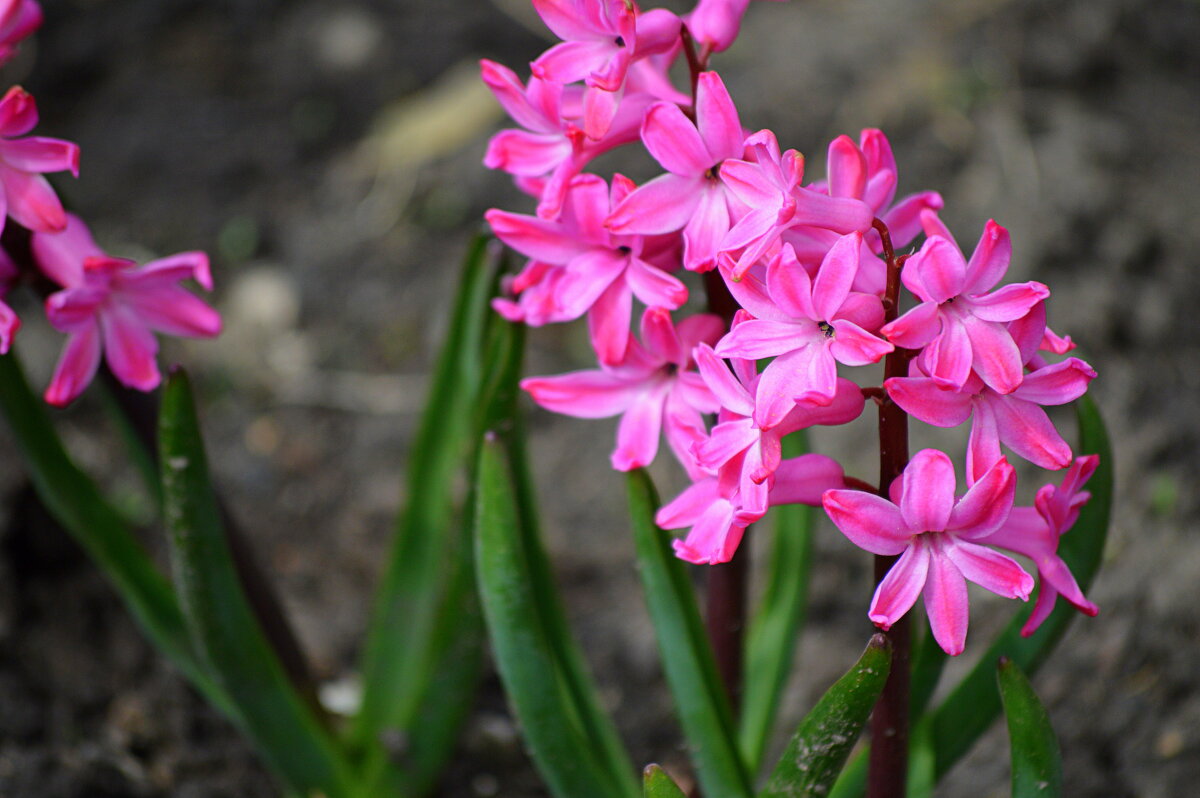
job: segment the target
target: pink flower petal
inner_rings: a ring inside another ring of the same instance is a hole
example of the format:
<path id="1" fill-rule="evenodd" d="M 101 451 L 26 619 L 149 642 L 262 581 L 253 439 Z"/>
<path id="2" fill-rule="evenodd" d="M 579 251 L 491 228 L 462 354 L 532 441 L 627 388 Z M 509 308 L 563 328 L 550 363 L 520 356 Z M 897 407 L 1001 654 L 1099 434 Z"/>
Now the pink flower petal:
<path id="1" fill-rule="evenodd" d="M 834 197 L 846 197 L 861 199 L 865 191 L 867 179 L 867 160 L 853 140 L 847 136 L 841 135 L 832 141 L 828 148 L 827 161 L 827 169 L 829 194 Z"/>
<path id="2" fill-rule="evenodd" d="M 922 230 L 921 215 L 924 212 L 934 213 L 945 205 L 942 197 L 936 192 L 923 192 L 903 198 L 880 217 L 888 227 L 894 246 L 898 248 L 908 246 Z"/>
<path id="3" fill-rule="evenodd" d="M 565 85 L 585 79 L 593 73 L 603 70 L 617 52 L 617 46 L 610 40 L 587 40 L 566 41 L 550 48 L 531 64 L 532 73 L 540 79 Z"/>
<path id="4" fill-rule="evenodd" d="M 1049 296 L 1049 290 L 1044 284 L 1032 281 L 1027 283 L 1007 285 L 989 294 L 970 296 L 971 312 L 980 319 L 993 322 L 1010 322 L 1024 317 L 1032 307 Z"/>
<path id="5" fill-rule="evenodd" d="M 1007 598 L 1016 598 L 1027 600 L 1034 587 L 1034 579 L 1014 560 L 985 546 L 959 540 L 947 541 L 943 551 L 964 577 L 992 592 Z"/>
<path id="6" fill-rule="evenodd" d="M 670 103 L 657 103 L 648 110 L 642 125 L 642 140 L 650 154 L 670 173 L 684 177 L 699 177 L 717 163 L 706 147 L 697 129 L 677 105 Z"/>
<path id="7" fill-rule="evenodd" d="M 716 478 L 708 478 L 695 482 L 680 493 L 677 497 L 657 511 L 655 521 L 660 528 L 669 530 L 691 526 L 720 498 Z"/>
<path id="8" fill-rule="evenodd" d="M 961 389 L 970 376 L 973 363 L 972 341 L 969 337 L 962 317 L 942 313 L 942 332 L 922 351 L 922 362 L 930 376 L 948 386 Z M 984 365 L 993 365 L 998 361 L 987 361 Z M 1005 377 L 1010 372 L 1001 372 Z M 999 355 L 1005 354 L 1001 348 Z"/>
<path id="9" fill-rule="evenodd" d="M 513 129 L 507 129 L 499 132 L 490 139 L 483 162 L 486 167 L 521 176 L 538 177 L 551 172 L 570 158 L 572 151 L 571 143 L 560 133 L 542 134 Z"/>
<path id="10" fill-rule="evenodd" d="M 38 114 L 34 97 L 18 86 L 12 86 L 0 101 L 0 136 L 8 138 L 25 135 L 37 125 L 38 119 Z"/>
<path id="11" fill-rule="evenodd" d="M 1070 358 L 1064 362 L 1050 365 L 1026 374 L 1020 387 L 1009 396 L 1041 405 L 1061 405 L 1075 400 L 1084 394 L 1091 380 L 1098 376 L 1088 363 L 1077 358 Z"/>
<path id="12" fill-rule="evenodd" d="M 124 291 L 119 294 L 121 301 L 132 310 L 139 320 L 153 330 L 170 335 L 188 337 L 213 337 L 221 333 L 222 323 L 220 314 L 201 299 L 177 286 L 171 286 L 146 290 Z"/>
<path id="13" fill-rule="evenodd" d="M 953 465 L 948 456 L 942 452 L 931 449 L 923 449 L 914 456 L 904 470 L 901 499 L 899 505 L 907 526 L 914 531 L 941 531 L 946 529 L 954 506 L 954 493 L 956 484 Z"/>
<path id="14" fill-rule="evenodd" d="M 832 323 L 834 337 L 830 345 L 830 352 L 838 361 L 850 366 L 861 366 L 875 363 L 894 350 L 894 345 L 867 332 L 857 325 L 845 319 L 839 319 Z"/>
<path id="15" fill-rule="evenodd" d="M 924 589 L 925 606 L 934 638 L 947 654 L 956 656 L 964 651 L 969 617 L 969 605 L 967 588 L 964 576 L 939 546 L 930 552 L 931 561 Z"/>
<path id="16" fill-rule="evenodd" d="M 24 172 L 5 165 L 0 165 L 0 182 L 6 195 L 8 215 L 24 227 L 36 232 L 49 233 L 62 231 L 66 226 L 67 218 L 60 202 L 49 182 L 41 175 Z"/>
<path id="17" fill-rule="evenodd" d="M 791 246 L 785 244 L 778 255 L 768 265 L 766 282 L 771 300 L 790 317 L 797 319 L 807 319 L 817 321 L 823 318 L 815 308 L 812 296 L 812 282 L 807 272 L 799 263 Z"/>
<path id="18" fill-rule="evenodd" d="M 650 465 L 656 456 L 660 439 L 667 385 L 661 385 L 642 392 L 632 403 L 623 416 L 618 428 L 617 445 L 611 456 L 611 462 L 614 470 L 625 471 Z"/>
<path id="19" fill-rule="evenodd" d="M 712 391 L 722 406 L 739 415 L 748 417 L 753 413 L 754 405 L 750 394 L 708 344 L 698 345 L 693 354 L 699 371 L 705 382 Z"/>
<path id="20" fill-rule="evenodd" d="M 954 507 L 946 528 L 955 532 L 959 537 L 969 540 L 981 540 L 992 534 L 1005 523 L 1012 509 L 1016 485 L 1015 470 L 1003 457 L 984 472 Z"/>
<path id="21" fill-rule="evenodd" d="M 161 380 L 156 361 L 158 345 L 152 332 L 132 311 L 119 307 L 110 307 L 100 318 L 106 360 L 114 376 L 124 385 L 143 391 L 148 391 L 156 387 Z"/>
<path id="22" fill-rule="evenodd" d="M 944 428 L 956 427 L 968 419 L 972 411 L 972 395 L 940 385 L 933 378 L 909 378 L 892 378 L 885 381 L 884 386 L 892 400 L 908 413 L 925 423 Z"/>
<path id="23" fill-rule="evenodd" d="M 24 172 L 37 173 L 68 171 L 74 176 L 78 178 L 80 148 L 74 143 L 57 139 L 41 137 L 29 137 L 25 139 L 0 141 L 0 159 L 13 168 Z"/>
<path id="24" fill-rule="evenodd" d="M 534 8 L 545 24 L 556 36 L 565 41 L 597 38 L 610 32 L 604 23 L 599 15 L 601 2 L 581 3 L 576 0 L 532 0 Z"/>
<path id="25" fill-rule="evenodd" d="M 887 631 L 910 610 L 926 584 L 930 560 L 928 548 L 915 540 L 913 545 L 908 546 L 877 587 L 872 600 L 868 615 L 871 621 Z"/>
<path id="26" fill-rule="evenodd" d="M 62 407 L 70 403 L 84 390 L 94 377 L 100 363 L 101 353 L 101 334 L 99 324 L 93 323 L 70 336 L 61 355 L 50 383 L 44 394 L 45 401 L 52 405 Z"/>
<path id="27" fill-rule="evenodd" d="M 708 271 L 715 267 L 718 248 L 730 226 L 730 219 L 724 191 L 720 185 L 709 181 L 702 189 L 698 204 L 692 217 L 683 230 L 684 246 L 684 265 L 686 269 L 699 272 Z"/>
<path id="28" fill-rule="evenodd" d="M 812 296 L 812 301 L 818 320 L 832 320 L 845 301 L 858 271 L 862 237 L 860 233 L 852 233 L 838 239 L 824 259 L 814 282 Z"/>
<path id="29" fill-rule="evenodd" d="M 981 294 L 990 290 L 1006 274 L 1012 255 L 1011 239 L 1007 230 L 993 220 L 989 220 L 967 266 L 967 278 L 963 293 L 972 294 Z"/>
<path id="30" fill-rule="evenodd" d="M 821 506 L 823 494 L 829 490 L 844 488 L 844 472 L 840 464 L 831 458 L 818 454 L 807 454 L 798 457 L 782 460 L 775 471 L 769 495 L 771 505 L 800 503 L 812 506 Z"/>
<path id="31" fill-rule="evenodd" d="M 699 74 L 697 85 L 696 117 L 700 136 L 710 156 L 709 162 L 705 168 L 716 165 L 727 158 L 740 158 L 743 153 L 744 136 L 736 108 L 723 82 L 717 73 L 709 71 Z"/>
<path id="32" fill-rule="evenodd" d="M 482 79 L 511 118 L 524 128 L 537 133 L 559 133 L 559 125 L 557 120 L 548 120 L 542 110 L 534 106 L 527 97 L 525 88 L 511 69 L 499 63 L 482 58 L 480 62 Z"/>
<path id="33" fill-rule="evenodd" d="M 624 412 L 636 398 L 638 386 L 602 371 L 590 370 L 567 373 L 563 375 L 527 378 L 521 381 L 520 387 L 527 392 L 536 403 L 551 411 L 580 418 L 601 418 L 613 416 Z"/>
<path id="34" fill-rule="evenodd" d="M 622 281 L 614 281 L 598 297 L 588 312 L 587 317 L 590 339 L 600 364 L 607 366 L 615 366 L 623 360 L 630 342 L 630 326 L 632 315 L 632 297 L 628 286 Z"/>
<path id="35" fill-rule="evenodd" d="M 773 357 L 817 342 L 818 333 L 814 324 L 801 325 L 796 323 L 758 320 L 752 320 L 737 326 L 721 339 L 715 349 L 716 353 L 723 358 L 738 357 L 756 360 L 768 357 Z"/>
<path id="36" fill-rule="evenodd" d="M 981 401 L 974 403 L 972 426 L 968 441 L 966 470 L 967 484 L 972 485 L 1001 459 L 999 434 L 991 402 Z"/>
<path id="37" fill-rule="evenodd" d="M 577 235 L 560 223 L 528 215 L 512 213 L 498 209 L 491 209 L 485 213 L 485 218 L 498 238 L 509 246 L 528 257 L 552 264 L 562 265 L 590 248 L 588 242 L 581 241 Z"/>
<path id="38" fill-rule="evenodd" d="M 943 327 L 938 305 L 933 302 L 925 302 L 914 307 L 893 321 L 883 326 L 880 331 L 884 335 L 896 346 L 912 349 L 918 349 L 927 345 L 939 335 Z"/>
<path id="39" fill-rule="evenodd" d="M 1011 397 L 1003 398 L 996 397 L 987 401 L 994 414 L 1000 440 L 1020 456 L 1043 468 L 1055 470 L 1067 467 L 1072 461 L 1072 450 L 1058 432 L 1043 409 L 1035 404 Z"/>
<path id="40" fill-rule="evenodd" d="M 625 275 L 628 284 L 639 301 L 650 307 L 656 306 L 671 309 L 679 308 L 687 301 L 688 291 L 682 282 L 674 276 L 635 257 L 631 257 Z"/>
<path id="41" fill-rule="evenodd" d="M 700 203 L 705 181 L 695 177 L 683 177 L 673 174 L 664 174 L 642 185 L 625 198 L 610 216 L 607 223 L 610 229 L 617 233 L 658 234 L 669 233 L 681 229 L 688 224 Z"/>
<path id="42" fill-rule="evenodd" d="M 1009 394 L 1019 387 L 1024 377 L 1024 371 L 1020 357 L 1020 352 L 1008 331 L 1001 324 L 981 320 L 968 314 L 963 314 L 960 318 L 967 335 L 970 339 L 971 365 L 985 384 L 1002 394 Z"/>
<path id="43" fill-rule="evenodd" d="M 873 494 L 855 490 L 830 490 L 823 495 L 822 505 L 833 522 L 850 541 L 859 547 L 874 554 L 890 556 L 897 555 L 909 548 L 914 533 L 905 522 L 899 508 L 893 503 Z"/>
<path id="44" fill-rule="evenodd" d="M 929 238 L 920 251 L 906 262 L 902 271 L 902 280 L 905 286 L 919 297 L 922 301 L 942 303 L 961 294 L 965 283 L 966 263 L 954 243 L 940 237 Z"/>

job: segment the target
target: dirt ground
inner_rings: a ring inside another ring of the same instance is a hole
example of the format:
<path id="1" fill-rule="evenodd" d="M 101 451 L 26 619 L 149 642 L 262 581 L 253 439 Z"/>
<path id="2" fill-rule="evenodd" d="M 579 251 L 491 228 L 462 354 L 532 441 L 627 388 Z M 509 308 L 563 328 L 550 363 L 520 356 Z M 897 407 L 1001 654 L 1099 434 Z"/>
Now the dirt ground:
<path id="1" fill-rule="evenodd" d="M 273 575 L 319 675 L 334 685 L 351 680 L 373 586 L 400 494 L 404 459 L 465 243 L 487 207 L 529 208 L 506 178 L 479 165 L 487 137 L 500 123 L 499 111 L 474 79 L 474 61 L 486 56 L 522 69 L 547 43 L 524 0 L 45 0 L 46 25 L 4 77 L 34 92 L 43 116 L 38 132 L 79 141 L 84 151 L 81 178 L 57 184 L 110 250 L 143 255 L 198 248 L 211 252 L 227 332 L 219 341 L 167 346 L 167 355 L 193 368 L 220 488 Z M 1012 230 L 1016 253 L 1011 279 L 1040 279 L 1052 287 L 1051 321 L 1101 373 L 1091 389 L 1112 426 L 1119 488 L 1107 563 L 1091 593 L 1102 614 L 1079 622 L 1035 680 L 1064 747 L 1067 795 L 1083 798 L 1162 798 L 1193 795 L 1200 780 L 1200 602 L 1200 499 L 1200 267 L 1195 220 L 1200 214 L 1200 3 L 1175 0 L 795 0 L 753 5 L 739 46 L 715 59 L 749 127 L 771 127 L 820 174 L 828 139 L 874 125 L 888 132 L 900 164 L 901 191 L 938 188 L 948 201 L 943 216 L 965 243 L 993 216 Z M 271 796 L 278 791 L 247 745 L 149 649 L 103 580 L 30 499 L 18 460 L 0 459 L 0 655 L 0 797 Z M 563 419 L 529 410 L 553 558 L 577 631 L 636 762 L 685 763 L 633 565 L 620 479 L 606 468 L 613 424 Z M 869 563 L 828 526 L 821 532 L 811 616 L 783 711 L 785 729 L 851 661 L 868 633 Z M 491 675 L 440 793 L 446 796 L 543 796 Z M 58 415 L 74 452 L 135 511 L 140 502 L 95 396 Z M 1008 743 L 998 727 L 942 784 L 938 796 L 1007 796 Z M 586 338 L 579 326 L 531 336 L 530 374 L 587 366 Z M 26 299 L 19 351 L 42 385 L 59 344 Z M 1008 608 L 979 594 L 967 659 Z M 654 174 L 648 161 L 621 165 L 639 178 Z"/>

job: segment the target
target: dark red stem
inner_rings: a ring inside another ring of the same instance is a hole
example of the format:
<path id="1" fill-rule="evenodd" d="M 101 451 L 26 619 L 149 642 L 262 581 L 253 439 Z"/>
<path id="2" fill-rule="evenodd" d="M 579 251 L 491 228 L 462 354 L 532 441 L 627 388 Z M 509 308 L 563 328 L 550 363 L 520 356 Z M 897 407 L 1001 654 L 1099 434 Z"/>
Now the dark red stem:
<path id="1" fill-rule="evenodd" d="M 908 760 L 911 639 L 911 612 L 885 632 L 891 643 L 893 655 L 889 677 L 872 714 L 867 798 L 905 798 Z M 890 484 L 900 476 L 908 462 L 908 415 L 885 394 L 879 401 L 880 481 L 878 493 L 887 498 Z M 886 323 L 899 316 L 900 273 L 903 260 L 896 257 L 888 229 L 880 219 L 872 224 L 881 236 L 888 272 L 884 302 Z M 885 359 L 885 379 L 906 376 L 913 351 L 898 348 Z M 896 557 L 875 556 L 875 583 L 880 582 L 895 563 Z"/>
<path id="2" fill-rule="evenodd" d="M 738 552 L 728 563 L 710 566 L 707 573 L 706 592 L 706 627 L 721 678 L 731 705 L 736 713 L 739 707 L 743 680 L 743 640 L 747 606 L 749 557 L 746 548 L 750 532 L 749 527 L 745 532 Z M 723 318 L 727 327 L 730 323 L 738 307 L 718 271 L 714 269 L 703 275 L 708 309 Z"/>

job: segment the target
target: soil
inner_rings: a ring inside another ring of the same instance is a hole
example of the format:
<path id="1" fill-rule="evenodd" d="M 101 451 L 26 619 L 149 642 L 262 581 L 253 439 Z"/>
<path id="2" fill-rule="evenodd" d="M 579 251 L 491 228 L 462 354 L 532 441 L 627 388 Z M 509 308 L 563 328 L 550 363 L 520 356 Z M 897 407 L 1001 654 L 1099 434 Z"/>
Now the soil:
<path id="1" fill-rule="evenodd" d="M 506 178 L 479 165 L 487 137 L 502 121 L 471 75 L 476 58 L 490 57 L 520 70 L 548 43 L 526 3 L 379 0 L 45 0 L 46 26 L 6 72 L 38 97 L 42 133 L 78 141 L 84 153 L 81 178 L 56 184 L 109 250 L 141 256 L 197 248 L 211 252 L 227 331 L 217 342 L 165 345 L 167 356 L 193 369 L 219 487 L 276 583 L 319 678 L 336 685 L 352 679 L 373 586 L 400 495 L 404 459 L 466 240 L 488 207 L 529 208 Z M 825 141 L 870 125 L 887 131 L 900 164 L 902 192 L 936 187 L 946 196 L 945 219 L 966 244 L 991 216 L 1012 230 L 1016 253 L 1011 279 L 1040 279 L 1052 287 L 1051 321 L 1101 373 L 1092 388 L 1114 434 L 1119 491 L 1106 566 L 1089 594 L 1103 609 L 1097 619 L 1081 619 L 1034 680 L 1061 738 L 1068 795 L 1086 798 L 1163 798 L 1193 794 L 1200 779 L 1200 603 L 1200 498 L 1200 270 L 1195 221 L 1200 214 L 1200 4 L 1183 0 L 796 0 L 752 5 L 739 45 L 715 59 L 749 127 L 771 127 L 821 174 Z M 0 461 L 4 530 L 0 535 L 0 796 L 272 796 L 279 790 L 247 744 L 149 648 L 103 579 L 33 500 L 16 457 Z M 634 569 L 619 477 L 606 469 L 613 424 L 562 419 L 531 408 L 531 427 L 553 561 L 578 635 L 635 761 L 687 768 Z M 820 535 L 811 617 L 782 712 L 784 730 L 854 658 L 868 632 L 869 563 L 828 527 Z M 542 796 L 494 676 L 488 676 L 440 792 L 444 796 Z M 72 450 L 133 513 L 148 511 L 100 403 L 90 394 L 58 417 Z M 939 797 L 1008 795 L 1008 742 L 996 727 L 939 788 Z M 552 373 L 588 365 L 586 335 L 576 326 L 533 333 L 528 373 Z M 19 350 L 38 384 L 45 383 L 59 343 L 26 298 Z M 967 659 L 1010 608 L 977 593 Z M 614 162 L 637 179 L 654 174 L 648 161 Z M 147 546 L 161 555 L 161 536 L 148 523 Z M 679 485 L 676 474 L 658 472 L 664 493 Z M 848 458 L 853 473 L 871 474 L 870 464 Z"/>

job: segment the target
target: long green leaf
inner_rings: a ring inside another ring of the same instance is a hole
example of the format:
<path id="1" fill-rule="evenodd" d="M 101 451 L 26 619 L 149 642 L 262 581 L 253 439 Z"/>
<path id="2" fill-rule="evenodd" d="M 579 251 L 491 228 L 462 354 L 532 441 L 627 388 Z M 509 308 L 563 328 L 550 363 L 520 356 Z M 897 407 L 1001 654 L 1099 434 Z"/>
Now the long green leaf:
<path id="1" fill-rule="evenodd" d="M 812 528 L 813 508 L 803 505 L 784 505 L 774 509 L 773 542 L 765 588 L 759 605 L 751 619 L 746 637 L 745 654 L 746 672 L 754 676 L 745 682 L 738 732 L 739 749 L 751 775 L 759 771 L 771 734 L 782 694 L 792 669 L 796 644 L 805 622 L 813 543 Z M 807 453 L 806 434 L 802 431 L 783 439 L 784 457 L 795 457 Z"/>
<path id="2" fill-rule="evenodd" d="M 993 684 L 992 663 L 1007 656 L 1025 672 L 1032 673 L 1042 664 L 1077 614 L 1077 610 L 1061 600 L 1052 614 L 1032 636 L 1023 639 L 1019 633 L 1032 608 L 1021 611 L 983 655 L 982 659 L 937 709 L 931 717 L 939 778 L 946 773 L 992 723 L 1000 712 L 1000 701 Z M 1092 495 L 1072 530 L 1063 536 L 1058 551 L 1084 590 L 1091 584 L 1100 566 L 1109 523 L 1113 485 L 1113 457 L 1104 424 L 1093 402 L 1086 396 L 1075 403 L 1080 431 L 1079 454 L 1100 454 L 1100 464 L 1087 486 Z"/>
<path id="3" fill-rule="evenodd" d="M 920 722 L 928 725 L 936 757 L 935 773 L 939 779 L 963 756 L 999 715 L 1001 707 L 999 697 L 993 686 L 992 664 L 1002 657 L 1008 657 L 1026 673 L 1033 673 L 1042 664 L 1078 613 L 1064 601 L 1060 603 L 1032 637 L 1022 638 L 1019 632 L 1033 608 L 1022 609 L 985 652 L 980 662 L 955 688 L 943 703 Z M 1100 454 L 1100 463 L 1087 486 L 1092 495 L 1071 531 L 1062 537 L 1058 551 L 1085 592 L 1093 581 L 1101 563 L 1108 530 L 1113 490 L 1113 455 L 1104 423 L 1093 401 L 1086 396 L 1074 402 L 1080 435 L 1076 454 Z M 866 757 L 864 751 L 851 763 L 831 794 L 831 798 L 857 798 L 865 791 Z"/>
<path id="4" fill-rule="evenodd" d="M 237 707 L 240 724 L 281 778 L 304 796 L 318 791 L 332 798 L 356 795 L 347 767 L 325 731 L 293 689 L 275 653 L 264 636 L 245 597 L 225 537 L 208 474 L 206 458 L 188 380 L 180 370 L 169 378 L 163 393 L 159 433 L 165 517 L 171 540 L 171 557 L 188 628 L 216 680 Z"/>
<path id="5" fill-rule="evenodd" d="M 661 767 L 656 764 L 651 764 L 644 769 L 644 798 L 687 798 L 682 790 Z"/>
<path id="6" fill-rule="evenodd" d="M 857 663 L 829 689 L 803 721 L 774 770 L 765 788 L 758 793 L 758 798 L 815 798 L 826 795 L 837 777 L 866 723 L 887 679 L 891 664 L 890 644 L 884 635 L 875 634 Z"/>
<path id="7" fill-rule="evenodd" d="M 1048 715 L 1025 675 L 1015 663 L 1003 658 L 998 665 L 997 678 L 1009 732 L 1012 756 L 1012 798 L 1056 798 L 1062 794 L 1062 770 L 1059 746 Z"/>
<path id="8" fill-rule="evenodd" d="M 492 434 L 481 446 L 477 478 L 476 539 L 476 564 L 482 602 L 498 670 L 532 756 L 552 792 L 560 798 L 609 798 L 638 795 L 640 789 L 629 790 L 627 782 L 618 781 L 609 771 L 588 734 L 581 713 L 587 710 L 576 701 L 551 636 L 557 631 L 549 627 L 541 608 L 520 514 L 519 503 L 505 443 Z"/>
<path id="9" fill-rule="evenodd" d="M 392 550 L 374 602 L 363 662 L 364 696 L 350 736 L 357 748 L 370 749 L 380 732 L 389 728 L 405 733 L 415 724 L 424 724 L 422 705 L 428 709 L 427 694 L 446 666 L 447 652 L 471 645 L 440 629 L 448 610 L 466 601 L 460 591 L 472 589 L 472 581 L 457 578 L 463 567 L 455 551 L 471 550 L 469 525 L 462 524 L 456 491 L 471 465 L 471 450 L 479 435 L 473 424 L 483 370 L 484 331 L 497 276 L 497 259 L 486 235 L 475 238 L 465 259 L 447 336 L 437 361 L 425 407 L 408 459 L 405 509 L 398 518 Z M 476 682 L 467 667 L 460 690 L 472 693 Z M 462 635 L 477 635 L 478 626 L 462 625 Z M 453 707 L 462 704 L 463 697 L 450 697 Z"/>
<path id="10" fill-rule="evenodd" d="M 232 705 L 208 675 L 191 642 L 176 596 L 165 576 L 159 571 L 118 512 L 107 503 L 94 483 L 75 465 L 61 442 L 40 399 L 33 394 L 14 352 L 0 357 L 0 405 L 39 498 L 52 515 L 88 553 L 105 574 L 149 638 L 181 670 L 214 705 L 232 717 L 234 713 Z"/>
<path id="11" fill-rule="evenodd" d="M 658 498 L 649 476 L 639 468 L 628 475 L 629 499 L 639 570 L 668 680 L 704 794 L 729 798 L 752 795 L 750 780 L 736 744 L 732 713 L 718 675 L 715 662 L 684 564 L 674 555 L 669 535 L 657 526 L 654 519 Z"/>

